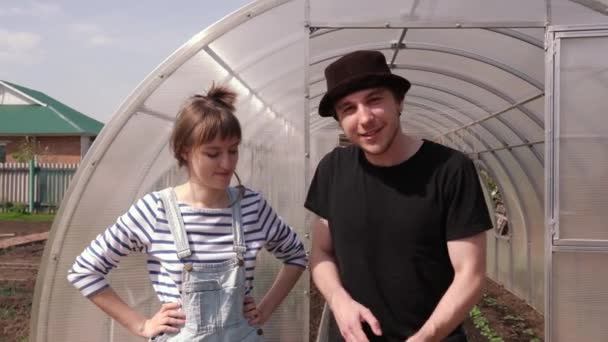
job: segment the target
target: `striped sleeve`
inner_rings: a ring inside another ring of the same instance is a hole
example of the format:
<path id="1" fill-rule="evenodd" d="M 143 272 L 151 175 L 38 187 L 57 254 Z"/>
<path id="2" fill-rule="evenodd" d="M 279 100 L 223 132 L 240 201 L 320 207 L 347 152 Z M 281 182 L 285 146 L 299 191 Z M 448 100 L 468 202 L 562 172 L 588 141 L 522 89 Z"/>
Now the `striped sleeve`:
<path id="1" fill-rule="evenodd" d="M 67 280 L 73 285 L 85 296 L 89 297 L 107 287 L 106 275 L 117 266 L 121 258 L 133 252 L 147 252 L 148 247 L 151 243 L 151 236 L 156 220 L 157 197 L 149 193 L 136 203 L 123 215 L 118 218 L 116 222 L 93 240 L 76 259 L 74 264 L 68 272 Z"/>
<path id="2" fill-rule="evenodd" d="M 265 248 L 277 258 L 285 264 L 299 266 L 305 268 L 309 262 L 302 242 L 296 233 L 289 225 L 285 224 L 268 203 L 263 198 L 260 204 L 259 221 L 262 226 L 261 228 L 265 235 Z"/>

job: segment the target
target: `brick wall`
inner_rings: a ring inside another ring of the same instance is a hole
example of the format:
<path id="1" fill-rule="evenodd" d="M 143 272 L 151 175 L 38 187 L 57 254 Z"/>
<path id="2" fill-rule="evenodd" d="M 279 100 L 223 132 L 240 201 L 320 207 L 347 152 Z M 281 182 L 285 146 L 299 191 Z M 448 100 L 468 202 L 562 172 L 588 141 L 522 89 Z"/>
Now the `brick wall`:
<path id="1" fill-rule="evenodd" d="M 81 160 L 80 136 L 45 136 L 45 137 L 35 137 L 36 144 L 37 160 L 42 163 L 79 163 Z M 20 148 L 25 140 L 23 136 L 0 136 L 0 143 L 7 143 L 6 162 L 16 162 L 11 155 Z"/>

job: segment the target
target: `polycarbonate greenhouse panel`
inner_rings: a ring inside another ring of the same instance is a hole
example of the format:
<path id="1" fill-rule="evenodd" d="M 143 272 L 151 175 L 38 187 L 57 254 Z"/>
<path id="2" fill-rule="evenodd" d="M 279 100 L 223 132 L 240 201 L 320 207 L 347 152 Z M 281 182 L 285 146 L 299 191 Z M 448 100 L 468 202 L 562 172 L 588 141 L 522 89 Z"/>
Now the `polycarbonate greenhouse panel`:
<path id="1" fill-rule="evenodd" d="M 170 127 L 166 120 L 142 114 L 137 114 L 132 116 L 108 147 L 103 159 L 109 162 L 102 162 L 94 166 L 94 173 L 87 183 L 87 188 L 78 199 L 65 234 L 66 240 L 51 241 L 52 248 L 57 251 L 56 260 L 51 259 L 46 267 L 55 268 L 55 274 L 47 279 L 48 301 L 47 313 L 50 318 L 47 328 L 46 337 L 50 340 L 77 340 L 76 336 L 89 336 L 91 331 L 100 331 L 95 336 L 102 340 L 109 340 L 115 330 L 114 326 L 104 313 L 89 302 L 66 280 L 67 272 L 77 257 L 92 240 L 108 226 L 114 223 L 119 215 L 125 212 L 134 201 L 141 180 L 147 173 L 150 165 L 170 132 Z M 115 283 L 110 280 L 113 287 L 130 305 L 136 305 L 147 314 L 157 301 L 154 296 L 150 297 L 150 286 L 148 278 L 143 276 L 126 283 L 122 281 Z M 117 270 L 117 274 L 134 272 L 145 276 L 145 269 L 138 272 L 139 266 L 135 266 L 136 261 L 124 259 Z M 88 321 L 85 325 L 72 323 L 85 317 Z M 66 303 L 76 303 L 68 306 L 70 310 L 66 310 Z M 148 139 L 152 135 L 158 139 Z"/>
<path id="2" fill-rule="evenodd" d="M 170 117 L 175 117 L 181 106 L 186 99 L 192 95 L 204 93 L 210 86 L 213 82 L 222 83 L 228 81 L 230 76 L 227 71 L 223 68 L 204 51 L 200 51 L 190 58 L 184 63 L 177 68 L 174 72 L 166 77 L 160 85 L 144 102 L 144 108 L 157 113 L 161 113 Z"/>
<path id="3" fill-rule="evenodd" d="M 549 5 L 550 21 L 551 25 L 577 25 L 600 24 L 608 24 L 608 16 L 606 16 L 608 4 L 605 0 L 550 0 Z"/>
<path id="4" fill-rule="evenodd" d="M 289 50 L 302 39 L 301 34 L 305 31 L 303 26 L 304 18 L 304 0 L 294 1 L 266 1 L 267 4 L 280 4 L 270 10 L 254 16 L 237 26 L 224 31 L 221 36 L 208 46 L 222 56 L 225 62 L 239 72 L 246 68 L 253 63 L 263 58 L 267 53 L 276 53 L 282 50 Z M 284 61 L 288 64 L 296 61 Z M 256 10 L 251 12 L 255 14 Z"/>
<path id="5" fill-rule="evenodd" d="M 553 291 L 546 299 L 551 301 L 553 316 L 551 321 L 547 322 L 552 330 L 552 342 L 581 341 L 604 341 L 608 335 L 608 326 L 605 321 L 608 316 L 608 273 L 603 271 L 608 263 L 608 252 L 578 250 L 560 251 L 554 253 L 550 279 Z"/>
<path id="6" fill-rule="evenodd" d="M 605 72 L 608 67 L 608 60 L 596 57 L 608 54 L 608 31 L 604 31 L 604 36 L 564 38 L 560 40 L 560 56 L 559 75 L 560 79 L 559 124 L 559 239 L 608 240 L 608 231 L 605 226 L 608 219 L 608 199 L 605 194 L 608 187 L 608 121 L 605 106 L 595 101 L 608 93 L 608 77 Z"/>
<path id="7" fill-rule="evenodd" d="M 497 261 L 496 252 L 496 242 L 497 244 L 496 238 L 493 232 L 486 234 L 486 239 L 487 243 L 486 247 L 488 252 L 486 255 L 486 275 L 492 279 L 496 279 L 497 275 L 497 268 L 496 259 Z"/>
<path id="8" fill-rule="evenodd" d="M 297 114 L 304 109 L 304 74 L 306 50 L 308 43 L 308 30 L 303 26 L 304 16 L 304 1 L 290 1 L 260 15 L 254 17 L 250 20 L 224 34 L 209 45 L 209 50 L 226 63 L 238 77 L 246 84 L 247 88 L 258 96 L 265 106 L 271 106 L 273 111 L 292 124 L 302 134 L 304 119 Z"/>
<path id="9" fill-rule="evenodd" d="M 375 30 L 363 29 L 339 29 L 319 30 L 310 35 L 310 50 L 311 56 L 315 56 L 315 60 L 320 59 L 327 58 L 338 53 L 360 49 L 364 49 L 370 46 L 381 46 L 388 47 L 393 43 L 397 42 L 402 34 L 403 29 L 384 29 L 380 28 Z"/>
<path id="10" fill-rule="evenodd" d="M 464 30 L 444 29 L 409 29 L 404 39 L 405 49 L 428 49 L 428 51 L 446 51 L 443 53 L 464 54 L 469 59 L 479 58 L 495 63 L 501 67 L 510 68 L 528 77 L 532 80 L 541 85 L 544 78 L 543 67 L 543 59 L 544 51 L 542 47 L 542 42 L 528 36 L 521 39 L 517 39 L 512 29 L 468 29 Z M 486 75 L 482 70 L 470 69 L 467 65 L 462 65 L 462 72 L 480 75 Z M 525 38 L 533 42 L 521 40 Z M 438 67 L 443 64 L 433 64 Z"/>
<path id="11" fill-rule="evenodd" d="M 516 0 L 507 2 L 499 0 L 484 1 L 474 0 L 456 0 L 445 2 L 430 0 L 388 0 L 380 2 L 339 0 L 340 1 L 310 0 L 310 16 L 312 24 L 319 24 L 346 25 L 354 23 L 380 25 L 386 23 L 393 25 L 412 25 L 454 23 L 454 28 L 457 23 L 465 26 L 469 23 L 506 23 L 524 25 L 544 23 L 546 18 L 546 2 L 542 0 Z"/>
<path id="12" fill-rule="evenodd" d="M 496 244 L 497 252 L 497 260 L 498 270 L 497 275 L 498 275 L 496 280 L 501 284 L 502 284 L 506 287 L 512 287 L 512 277 L 511 246 L 509 242 L 502 239 L 498 239 Z"/>
<path id="13" fill-rule="evenodd" d="M 539 92 L 537 88 L 513 74 L 490 64 L 463 56 L 437 51 L 426 50 L 434 47 L 420 44 L 416 47 L 401 50 L 395 60 L 396 68 L 403 69 L 403 73 L 407 78 L 408 68 L 422 68 L 444 72 L 462 75 L 466 77 L 477 78 L 494 88 L 502 88 L 509 89 L 509 94 L 515 98 L 523 98 Z M 536 58 L 530 60 L 542 61 L 543 56 L 540 53 Z"/>

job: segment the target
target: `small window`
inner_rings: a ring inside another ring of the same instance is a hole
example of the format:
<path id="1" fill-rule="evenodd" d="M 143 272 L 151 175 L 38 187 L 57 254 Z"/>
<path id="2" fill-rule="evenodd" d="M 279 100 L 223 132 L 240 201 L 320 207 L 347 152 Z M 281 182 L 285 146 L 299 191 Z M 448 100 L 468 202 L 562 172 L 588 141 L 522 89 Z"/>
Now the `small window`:
<path id="1" fill-rule="evenodd" d="M 5 163 L 6 161 L 6 144 L 4 144 L 0 143 L 0 163 Z"/>
<path id="2" fill-rule="evenodd" d="M 508 238 L 510 236 L 508 216 L 504 202 L 504 198 L 495 180 L 490 176 L 486 170 L 481 169 L 479 173 L 484 182 L 490 198 L 492 205 L 489 209 L 490 210 L 490 214 L 494 216 L 494 231 L 497 236 Z"/>
<path id="3" fill-rule="evenodd" d="M 500 236 L 508 236 L 509 234 L 509 230 L 508 219 L 506 215 L 506 210 L 503 203 L 499 203 L 497 204 L 496 205 L 495 213 L 496 219 L 496 228 L 495 226 L 496 233 Z"/>

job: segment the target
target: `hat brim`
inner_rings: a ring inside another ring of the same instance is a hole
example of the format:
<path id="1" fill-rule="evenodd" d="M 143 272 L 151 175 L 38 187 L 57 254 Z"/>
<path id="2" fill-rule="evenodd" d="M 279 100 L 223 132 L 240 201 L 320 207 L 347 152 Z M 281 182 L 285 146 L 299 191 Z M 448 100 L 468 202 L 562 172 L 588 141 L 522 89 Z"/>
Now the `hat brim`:
<path id="1" fill-rule="evenodd" d="M 335 110 L 334 106 L 337 101 L 349 94 L 364 89 L 380 87 L 387 87 L 393 90 L 397 96 L 403 97 L 411 87 L 411 83 L 406 79 L 400 76 L 393 74 L 380 73 L 376 74 L 371 74 L 361 75 L 357 77 L 350 78 L 345 80 L 334 87 L 321 98 L 318 111 L 320 116 L 325 117 L 335 117 Z"/>

